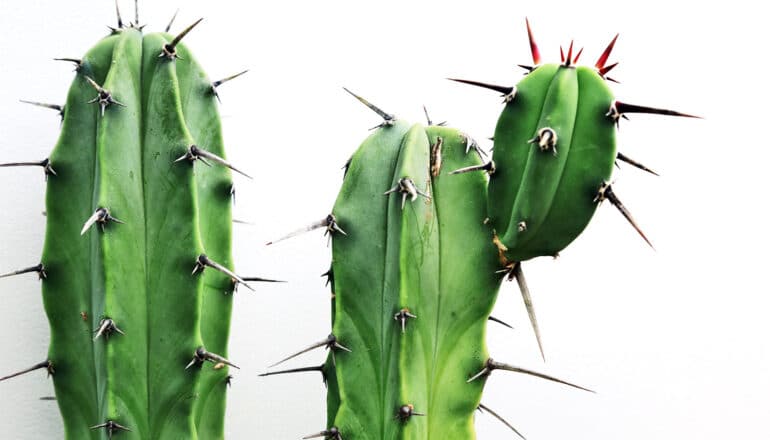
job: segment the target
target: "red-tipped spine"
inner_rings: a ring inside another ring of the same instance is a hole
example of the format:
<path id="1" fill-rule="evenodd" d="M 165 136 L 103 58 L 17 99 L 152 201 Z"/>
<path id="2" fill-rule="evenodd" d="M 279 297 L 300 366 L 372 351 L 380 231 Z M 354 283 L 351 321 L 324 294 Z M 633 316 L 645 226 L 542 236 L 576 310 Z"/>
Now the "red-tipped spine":
<path id="1" fill-rule="evenodd" d="M 540 64 L 541 59 L 539 50 L 537 45 L 534 39 L 533 35 L 528 19 L 525 19 L 526 23 L 529 42 L 533 61 L 533 64 L 536 66 Z"/>

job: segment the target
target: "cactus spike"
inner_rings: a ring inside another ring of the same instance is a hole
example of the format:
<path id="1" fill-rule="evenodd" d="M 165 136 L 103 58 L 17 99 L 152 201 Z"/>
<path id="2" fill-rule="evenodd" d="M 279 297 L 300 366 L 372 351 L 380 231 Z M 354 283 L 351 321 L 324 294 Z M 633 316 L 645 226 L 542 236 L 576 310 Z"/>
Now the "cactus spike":
<path id="1" fill-rule="evenodd" d="M 470 166 L 461 168 L 450 172 L 451 175 L 460 174 L 476 171 L 485 171 L 491 175 L 496 171 L 496 167 L 494 161 L 490 160 L 489 162 L 483 164 Z"/>
<path id="2" fill-rule="evenodd" d="M 332 351 L 332 355 L 334 356 L 334 351 L 339 349 L 348 352 L 352 352 L 350 349 L 340 344 L 334 334 L 329 334 L 329 336 L 323 340 L 313 344 L 308 347 L 297 352 L 273 364 L 268 366 L 268 368 L 271 368 L 281 364 L 298 356 L 318 348 L 324 347 Z"/>
<path id="3" fill-rule="evenodd" d="M 201 148 L 194 144 L 191 144 L 188 148 L 184 155 L 181 156 L 174 161 L 176 163 L 185 160 L 189 160 L 191 163 L 197 160 L 201 160 L 205 164 L 210 166 L 205 159 L 207 159 L 224 166 L 252 180 L 251 176 L 236 168 L 230 163 L 224 159 L 212 153 Z"/>
<path id="4" fill-rule="evenodd" d="M 96 97 L 86 103 L 98 103 L 101 109 L 101 115 L 103 118 L 105 110 L 109 105 L 114 104 L 125 108 L 125 104 L 123 104 L 112 97 L 111 93 L 102 87 L 91 78 L 89 76 L 85 76 L 86 80 L 91 84 L 98 93 Z"/>
<path id="5" fill-rule="evenodd" d="M 45 103 L 33 101 L 24 100 L 20 100 L 20 102 L 43 108 L 51 109 L 57 111 L 63 120 L 64 114 L 64 106 L 56 104 Z"/>
<path id="6" fill-rule="evenodd" d="M 324 370 L 324 366 L 323 364 L 319 366 L 304 367 L 275 371 L 259 374 L 260 377 L 265 377 L 277 375 L 298 373 L 305 372 L 317 371 L 323 374 Z"/>
<path id="7" fill-rule="evenodd" d="M 659 176 L 659 174 L 642 164 L 630 158 L 619 152 L 617 154 L 617 159 L 621 161 L 625 162 L 637 168 L 647 172 L 656 176 Z"/>
<path id="8" fill-rule="evenodd" d="M 399 407 L 395 419 L 405 422 L 413 416 L 425 416 L 425 413 L 419 413 L 414 411 L 414 404 L 404 404 Z"/>
<path id="9" fill-rule="evenodd" d="M 565 62 L 565 58 L 562 45 L 561 47 L 560 45 L 560 59 L 562 64 L 566 63 Z"/>
<path id="10" fill-rule="evenodd" d="M 446 78 L 452 81 L 488 89 L 501 93 L 501 97 L 503 98 L 503 103 L 507 103 L 511 102 L 515 98 L 516 92 L 516 87 L 504 86 L 470 80 L 459 79 L 455 78 Z"/>
<path id="11" fill-rule="evenodd" d="M 427 121 L 427 125 L 430 126 L 445 126 L 447 122 L 445 121 L 439 122 L 441 123 L 433 124 L 433 123 L 428 113 L 427 109 L 425 105 L 421 106 L 423 107 L 424 113 Z"/>
<path id="12" fill-rule="evenodd" d="M 232 363 L 230 361 L 223 357 L 214 353 L 208 352 L 205 348 L 201 346 L 196 349 L 193 359 L 189 362 L 185 368 L 185 370 L 189 369 L 192 365 L 200 365 L 207 361 L 217 364 L 223 364 L 239 369 L 239 367 Z"/>
<path id="13" fill-rule="evenodd" d="M 522 268 L 522 264 L 520 262 L 514 263 L 506 270 L 509 274 L 509 280 L 515 279 L 521 292 L 522 297 L 538 346 L 542 359 L 545 361 L 544 351 L 540 332 L 531 296 Z"/>
<path id="14" fill-rule="evenodd" d="M 525 18 L 526 25 L 529 43 L 533 61 L 534 67 L 540 64 L 541 59 L 539 50 L 534 38 L 528 18 Z"/>
<path id="15" fill-rule="evenodd" d="M 572 58 L 573 52 L 573 47 L 574 41 L 573 39 L 570 43 L 568 51 L 566 58 L 564 56 L 562 62 L 563 62 L 565 67 L 568 67 L 574 64 L 574 62 Z"/>
<path id="16" fill-rule="evenodd" d="M 0 164 L 0 167 L 6 167 L 29 166 L 39 166 L 43 168 L 47 180 L 50 175 L 57 176 L 56 172 L 53 168 L 49 159 L 50 158 L 46 158 L 41 161 L 37 162 L 16 162 L 4 163 Z"/>
<path id="17" fill-rule="evenodd" d="M 119 4 L 118 0 L 114 0 L 115 5 L 115 9 L 117 18 L 117 28 L 112 28 L 113 30 L 114 31 L 122 29 L 124 25 L 121 15 Z"/>
<path id="18" fill-rule="evenodd" d="M 136 0 L 134 1 L 135 5 L 135 21 L 134 25 L 138 27 L 139 27 L 139 11 L 138 0 Z"/>
<path id="19" fill-rule="evenodd" d="M 61 61 L 70 62 L 74 64 L 75 64 L 74 72 L 75 70 L 75 72 L 79 71 L 82 66 L 82 61 L 81 59 L 73 58 L 53 58 L 53 60 L 57 61 Z"/>
<path id="20" fill-rule="evenodd" d="M 581 55 L 582 55 L 584 48 L 581 48 L 576 55 L 574 59 L 574 63 L 577 64 Z"/>
<path id="21" fill-rule="evenodd" d="M 342 440 L 342 436 L 337 427 L 331 427 L 329 429 L 302 437 L 303 440 L 315 438 L 322 438 L 326 440 Z"/>
<path id="22" fill-rule="evenodd" d="M 490 321 L 495 322 L 506 327 L 510 329 L 514 329 L 514 327 L 507 323 L 495 317 L 491 316 L 489 316 L 488 319 Z"/>
<path id="23" fill-rule="evenodd" d="M 325 227 L 326 229 L 324 236 L 328 234 L 330 239 L 332 234 L 338 232 L 344 235 L 348 235 L 339 225 L 334 214 L 329 214 L 324 218 L 305 227 L 296 230 L 278 239 L 266 243 L 266 245 L 271 245 L 276 243 L 319 228 Z"/>
<path id="24" fill-rule="evenodd" d="M 98 223 L 103 231 L 105 226 L 108 222 L 112 221 L 121 224 L 126 223 L 112 216 L 107 208 L 100 207 L 96 209 L 92 216 L 87 219 L 81 231 L 81 236 L 85 234 L 87 231 L 93 224 Z"/>
<path id="25" fill-rule="evenodd" d="M 616 66 L 620 63 L 616 62 L 615 63 L 605 66 L 598 70 L 599 75 L 604 78 L 611 81 L 615 82 L 619 82 L 611 78 L 605 76 L 605 75 L 616 67 Z"/>
<path id="26" fill-rule="evenodd" d="M 40 280 L 47 278 L 47 271 L 46 273 L 43 263 L 36 264 L 37 265 L 7 273 L 0 275 L 0 278 L 4 278 L 27 273 L 36 272 Z"/>
<path id="27" fill-rule="evenodd" d="M 701 117 L 683 113 L 676 111 L 665 109 L 643 106 L 625 103 L 616 100 L 610 107 L 610 108 L 606 115 L 611 118 L 617 123 L 620 117 L 626 118 L 625 113 L 642 113 L 693 118 L 701 119 Z"/>
<path id="28" fill-rule="evenodd" d="M 528 141 L 530 143 L 537 144 L 541 151 L 553 150 L 553 156 L 557 155 L 556 145 L 558 141 L 558 137 L 556 133 L 552 128 L 548 127 L 544 127 L 539 130 L 536 136 Z"/>
<path id="29" fill-rule="evenodd" d="M 593 201 L 600 203 L 605 200 L 609 200 L 613 206 L 617 208 L 625 218 L 638 233 L 654 251 L 655 248 L 638 225 L 626 207 L 622 203 L 612 189 L 611 184 L 607 182 L 603 182 L 600 187 Z"/>
<path id="30" fill-rule="evenodd" d="M 231 278 L 234 282 L 242 284 L 252 291 L 255 291 L 245 280 L 227 268 L 213 260 L 204 254 L 199 254 L 192 272 L 193 275 L 200 273 L 207 267 L 209 267 L 223 273 Z"/>
<path id="31" fill-rule="evenodd" d="M 45 368 L 49 377 L 55 372 L 52 364 L 50 360 L 45 360 L 41 362 L 21 371 L 2 377 L 0 377 L 0 382 L 29 373 L 30 372 Z"/>
<path id="32" fill-rule="evenodd" d="M 105 340 L 109 340 L 109 338 L 112 334 L 116 332 L 122 335 L 126 335 L 123 331 L 117 327 L 113 320 L 109 318 L 102 318 L 95 332 L 94 341 L 103 335 L 105 338 Z"/>
<path id="33" fill-rule="evenodd" d="M 241 278 L 245 281 L 261 282 L 274 283 L 285 283 L 288 281 L 282 280 L 278 280 L 265 278 L 257 277 L 243 277 Z"/>
<path id="34" fill-rule="evenodd" d="M 408 308 L 404 307 L 399 312 L 394 315 L 394 320 L 400 322 L 401 331 L 403 335 L 405 332 L 406 323 L 409 318 L 417 319 L 417 316 L 411 313 Z"/>
<path id="35" fill-rule="evenodd" d="M 483 404 L 479 402 L 478 410 L 483 413 L 487 412 L 514 432 L 518 436 L 522 439 L 525 440 L 527 439 L 513 426 L 501 416 L 499 414 Z"/>
<path id="36" fill-rule="evenodd" d="M 177 59 L 181 59 L 176 52 L 176 47 L 182 39 L 200 23 L 204 18 L 200 18 L 192 24 L 179 33 L 171 42 L 164 45 L 159 55 L 159 59 L 165 57 L 171 60 Z"/>
<path id="37" fill-rule="evenodd" d="M 212 82 L 212 86 L 211 88 L 212 92 L 217 99 L 217 100 L 221 102 L 221 100 L 217 90 L 219 86 L 227 82 L 237 78 L 250 71 L 247 69 L 235 74 L 234 74 L 222 79 Z"/>
<path id="38" fill-rule="evenodd" d="M 587 388 L 567 382 L 558 378 L 531 370 L 503 363 L 495 361 L 490 357 L 486 362 L 482 370 L 477 373 L 467 380 L 467 383 L 472 382 L 482 377 L 487 376 L 495 370 L 501 370 L 520 373 L 559 383 L 588 392 L 595 393 L 595 392 Z"/>
<path id="39" fill-rule="evenodd" d="M 601 73 L 599 74 L 603 76 L 602 72 L 605 68 L 606 63 L 610 55 L 619 36 L 619 34 L 616 34 L 608 45 L 602 53 L 595 64 L 596 69 Z"/>
<path id="40" fill-rule="evenodd" d="M 108 439 L 112 438 L 113 434 L 119 431 L 124 431 L 131 432 L 131 429 L 121 425 L 116 422 L 112 420 L 107 420 L 106 422 L 90 427 L 91 430 L 94 430 L 104 428 L 107 433 Z"/>
<path id="41" fill-rule="evenodd" d="M 172 17 L 165 28 L 165 32 L 168 33 L 169 33 L 172 26 L 179 12 L 179 9 L 177 9 L 174 13 Z"/>
<path id="42" fill-rule="evenodd" d="M 465 144 L 465 152 L 466 156 L 472 149 L 478 154 L 480 158 L 486 157 L 486 153 L 481 149 L 476 141 L 471 136 L 466 134 L 462 134 Z"/>
<path id="43" fill-rule="evenodd" d="M 383 118 L 383 122 L 379 125 L 372 128 L 376 128 L 393 125 L 395 119 L 395 115 L 387 113 L 367 100 L 344 87 L 343 89 L 373 111 Z"/>
<path id="44" fill-rule="evenodd" d="M 412 179 L 405 177 L 400 179 L 396 185 L 385 192 L 384 195 L 388 195 L 395 192 L 400 192 L 402 195 L 402 199 L 401 208 L 404 209 L 407 196 L 410 197 L 411 201 L 415 201 L 418 195 L 425 197 L 427 200 L 431 200 L 430 196 L 416 187 Z"/>

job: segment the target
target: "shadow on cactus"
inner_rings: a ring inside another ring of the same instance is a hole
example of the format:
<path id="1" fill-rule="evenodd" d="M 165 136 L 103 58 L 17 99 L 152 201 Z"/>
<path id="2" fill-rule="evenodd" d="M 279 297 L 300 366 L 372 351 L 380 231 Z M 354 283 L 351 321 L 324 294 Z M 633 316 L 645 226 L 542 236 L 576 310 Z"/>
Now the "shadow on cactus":
<path id="1" fill-rule="evenodd" d="M 201 20 L 174 36 L 167 33 L 143 34 L 138 18 L 132 23 L 124 23 L 118 10 L 118 26 L 80 59 L 65 58 L 75 64 L 76 75 L 64 106 L 35 103 L 59 111 L 63 117 L 61 135 L 50 157 L 40 162 L 14 162 L 2 166 L 41 165 L 47 177 L 46 211 L 47 227 L 42 263 L 7 275 L 37 272 L 42 281 L 43 299 L 52 334 L 46 360 L 23 372 L 44 369 L 52 376 L 68 439 L 97 439 L 105 437 L 215 439 L 224 437 L 225 392 L 230 380 L 229 367 L 238 368 L 226 359 L 233 289 L 247 280 L 232 273 L 231 238 L 231 172 L 237 170 L 225 160 L 216 89 L 223 81 L 211 82 L 181 41 Z"/>
<path id="2" fill-rule="evenodd" d="M 473 416 L 477 409 L 491 413 L 520 436 L 514 427 L 480 402 L 485 379 L 495 370 L 519 372 L 585 390 L 590 390 L 541 373 L 497 361 L 489 357 L 485 342 L 486 322 L 499 321 L 490 316 L 502 278 L 518 280 L 542 352 L 542 345 L 520 262 L 539 256 L 555 256 L 583 231 L 600 201 L 607 199 L 641 232 L 608 183 L 616 159 L 647 169 L 615 151 L 615 126 L 624 113 L 645 112 L 689 116 L 675 112 L 615 102 L 604 81 L 613 65 L 605 66 L 615 40 L 600 57 L 594 69 L 574 66 L 581 54 L 573 55 L 571 46 L 560 64 L 540 64 L 539 52 L 529 33 L 534 62 L 527 76 L 514 88 L 457 80 L 502 92 L 506 106 L 496 128 L 493 159 L 485 163 L 473 139 L 454 128 L 406 123 L 358 96 L 354 96 L 384 119 L 347 162 L 345 178 L 331 215 L 287 236 L 322 227 L 332 243 L 332 266 L 327 275 L 332 288 L 332 333 L 324 339 L 270 366 L 275 366 L 319 347 L 330 350 L 325 364 L 267 372 L 264 376 L 320 371 L 327 386 L 327 428 L 303 438 L 346 439 L 474 439 Z"/>

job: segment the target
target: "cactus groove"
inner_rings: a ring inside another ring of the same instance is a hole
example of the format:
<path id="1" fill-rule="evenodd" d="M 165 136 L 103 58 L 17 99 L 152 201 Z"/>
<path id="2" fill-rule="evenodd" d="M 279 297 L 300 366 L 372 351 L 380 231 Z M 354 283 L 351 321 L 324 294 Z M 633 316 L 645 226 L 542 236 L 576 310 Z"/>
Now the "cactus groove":
<path id="1" fill-rule="evenodd" d="M 215 87 L 225 81 L 211 82 L 181 40 L 200 20 L 176 36 L 165 33 L 143 34 L 138 23 L 124 24 L 118 14 L 118 26 L 80 59 L 66 59 L 76 64 L 76 74 L 64 107 L 55 106 L 63 116 L 61 135 L 49 159 L 27 164 L 43 166 L 47 177 L 46 207 L 47 225 L 41 264 L 18 272 L 38 272 L 42 281 L 44 306 L 50 322 L 50 345 L 47 360 L 32 368 L 46 368 L 52 376 L 68 439 L 136 438 L 147 439 L 220 439 L 224 437 L 225 392 L 229 381 L 227 347 L 234 284 L 243 281 L 231 271 L 231 195 L 233 166 L 225 160 Z"/>

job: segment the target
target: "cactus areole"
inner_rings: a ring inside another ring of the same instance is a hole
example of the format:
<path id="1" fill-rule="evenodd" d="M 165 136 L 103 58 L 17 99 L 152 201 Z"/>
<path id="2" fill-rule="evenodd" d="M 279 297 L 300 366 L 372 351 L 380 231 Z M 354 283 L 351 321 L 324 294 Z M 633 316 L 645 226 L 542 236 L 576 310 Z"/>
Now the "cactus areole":
<path id="1" fill-rule="evenodd" d="M 43 166 L 47 177 L 47 229 L 41 264 L 25 271 L 41 275 L 44 306 L 50 322 L 50 346 L 46 361 L 32 367 L 47 370 L 53 381 L 68 440 L 97 439 L 119 437 L 142 439 L 223 439 L 225 396 L 231 364 L 226 358 L 232 298 L 235 283 L 244 281 L 231 272 L 231 166 L 225 160 L 215 86 L 180 41 L 200 20 L 176 36 L 163 33 L 143 34 L 136 22 L 125 26 L 118 15 L 118 26 L 80 59 L 66 59 L 76 64 L 76 75 L 64 106 L 61 136 L 48 160 L 30 164 Z"/>

